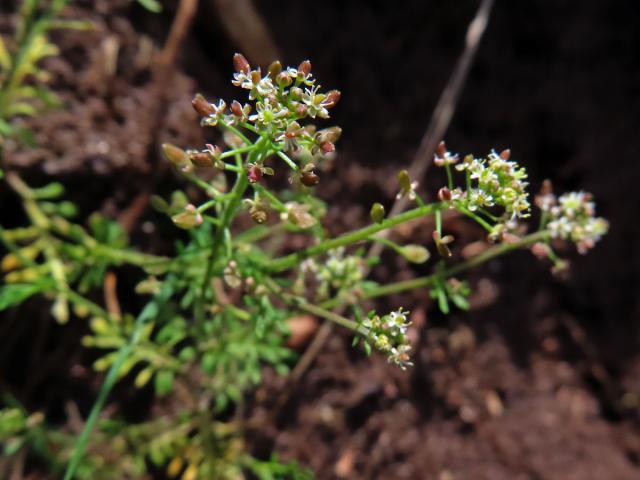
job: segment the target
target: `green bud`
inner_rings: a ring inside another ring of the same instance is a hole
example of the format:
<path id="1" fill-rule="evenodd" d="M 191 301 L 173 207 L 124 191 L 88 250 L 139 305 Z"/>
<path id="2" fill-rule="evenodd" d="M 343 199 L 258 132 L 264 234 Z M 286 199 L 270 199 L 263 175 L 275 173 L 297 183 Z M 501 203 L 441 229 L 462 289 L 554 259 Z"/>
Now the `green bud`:
<path id="1" fill-rule="evenodd" d="M 69 319 L 69 310 L 67 298 L 61 295 L 57 297 L 52 307 L 51 312 L 53 316 L 57 321 L 58 323 L 63 324 L 67 323 Z"/>
<path id="2" fill-rule="evenodd" d="M 166 213 L 169 209 L 170 207 L 168 203 L 161 197 L 157 195 L 151 195 L 150 200 L 150 204 L 153 209 L 157 211 L 162 213 Z"/>
<path id="3" fill-rule="evenodd" d="M 179 168 L 185 166 L 189 164 L 189 157 L 185 151 L 178 147 L 169 143 L 163 143 L 162 146 L 163 153 L 166 159 L 170 161 L 173 165 Z"/>
<path id="4" fill-rule="evenodd" d="M 185 207 L 183 211 L 171 217 L 174 224 L 180 228 L 187 229 L 191 229 L 200 225 L 204 222 L 201 215 L 196 209 L 194 205 L 190 204 Z"/>
<path id="5" fill-rule="evenodd" d="M 59 214 L 63 216 L 68 218 L 73 217 L 77 214 L 77 207 L 72 202 L 66 201 L 64 201 L 58 204 L 58 210 Z"/>
<path id="6" fill-rule="evenodd" d="M 398 173 L 397 178 L 400 189 L 404 192 L 408 192 L 412 190 L 411 180 L 409 176 L 409 174 L 407 170 L 403 169 Z"/>
<path id="7" fill-rule="evenodd" d="M 384 219 L 386 214 L 385 209 L 383 205 L 377 202 L 372 205 L 370 212 L 370 216 L 372 220 L 376 223 L 381 223 Z"/>
<path id="8" fill-rule="evenodd" d="M 430 254 L 428 250 L 424 247 L 419 245 L 414 244 L 410 244 L 402 247 L 400 252 L 406 260 L 412 263 L 420 264 L 426 262 L 430 258 Z"/>
<path id="9" fill-rule="evenodd" d="M 145 368 L 139 372 L 136 377 L 134 381 L 134 385 L 138 388 L 141 388 L 145 386 L 149 381 L 153 375 L 154 371 L 150 368 Z"/>
<path id="10" fill-rule="evenodd" d="M 273 80 L 275 80 L 282 70 L 282 64 L 278 61 L 276 60 L 269 65 L 268 69 L 268 73 L 269 77 Z"/>
<path id="11" fill-rule="evenodd" d="M 62 195 L 65 191 L 64 187 L 61 183 L 57 182 L 53 182 L 43 187 L 31 189 L 35 198 L 42 200 L 45 199 L 51 199 L 56 198 Z"/>

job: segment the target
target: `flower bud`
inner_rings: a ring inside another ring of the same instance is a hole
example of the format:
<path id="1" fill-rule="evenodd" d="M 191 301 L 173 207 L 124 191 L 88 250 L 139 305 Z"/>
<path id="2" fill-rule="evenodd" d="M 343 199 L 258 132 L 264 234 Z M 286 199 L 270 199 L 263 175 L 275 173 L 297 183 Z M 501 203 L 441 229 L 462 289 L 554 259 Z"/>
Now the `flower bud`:
<path id="1" fill-rule="evenodd" d="M 295 112 L 298 117 L 302 117 L 306 116 L 307 112 L 307 108 L 306 105 L 302 104 L 298 104 L 295 109 Z"/>
<path id="2" fill-rule="evenodd" d="M 200 225 L 203 223 L 203 219 L 201 215 L 193 204 L 189 204 L 184 207 L 183 211 L 171 217 L 174 224 L 180 228 L 186 229 L 190 229 Z"/>
<path id="3" fill-rule="evenodd" d="M 329 108 L 334 106 L 337 104 L 341 97 L 341 92 L 337 90 L 332 90 L 327 93 L 326 97 L 322 102 L 325 107 L 329 107 Z"/>
<path id="4" fill-rule="evenodd" d="M 381 223 L 384 219 L 386 214 L 384 206 L 380 203 L 377 202 L 372 205 L 370 212 L 370 216 L 372 220 L 376 223 Z"/>
<path id="5" fill-rule="evenodd" d="M 298 67 L 298 72 L 305 76 L 305 77 L 308 76 L 311 70 L 311 62 L 308 60 L 304 60 Z"/>
<path id="6" fill-rule="evenodd" d="M 397 180 L 401 190 L 405 192 L 409 192 L 413 189 L 408 171 L 404 169 L 399 172 L 397 176 Z"/>
<path id="7" fill-rule="evenodd" d="M 330 153 L 335 151 L 335 145 L 331 142 L 327 141 L 322 143 L 321 143 L 320 147 L 324 154 Z"/>
<path id="8" fill-rule="evenodd" d="M 310 187 L 314 186 L 318 184 L 320 180 L 320 178 L 315 172 L 311 171 L 303 171 L 301 175 L 301 181 L 305 186 Z"/>
<path id="9" fill-rule="evenodd" d="M 168 160 L 175 166 L 179 168 L 183 167 L 189 164 L 189 158 L 186 152 L 180 148 L 172 144 L 168 143 L 164 143 L 162 146 L 162 150 L 165 157 Z"/>
<path id="10" fill-rule="evenodd" d="M 451 201 L 452 197 L 451 191 L 446 187 L 441 187 L 443 188 L 440 188 L 437 195 L 439 200 L 443 202 L 447 202 Z"/>
<path id="11" fill-rule="evenodd" d="M 239 53 L 235 53 L 233 57 L 233 61 L 234 69 L 239 73 L 243 73 L 247 74 L 250 70 L 250 66 L 248 61 L 243 55 Z"/>
<path id="12" fill-rule="evenodd" d="M 444 158 L 446 155 L 446 145 L 444 141 L 440 141 L 436 149 L 436 155 L 441 158 Z"/>
<path id="13" fill-rule="evenodd" d="M 209 102 L 199 93 L 195 95 L 192 101 L 192 105 L 195 111 L 201 116 L 206 117 L 216 113 L 215 107 Z"/>
<path id="14" fill-rule="evenodd" d="M 546 244 L 541 242 L 537 242 L 531 247 L 531 251 L 538 259 L 542 260 L 547 258 L 549 254 L 549 248 Z"/>
<path id="15" fill-rule="evenodd" d="M 241 104 L 236 100 L 234 100 L 231 104 L 230 108 L 232 113 L 236 116 L 239 117 L 243 116 L 243 113 Z"/>
<path id="16" fill-rule="evenodd" d="M 248 173 L 248 181 L 251 183 L 256 183 L 262 178 L 263 174 L 261 168 L 255 165 L 254 165 L 249 168 Z"/>
<path id="17" fill-rule="evenodd" d="M 287 73 L 282 72 L 277 75 L 276 79 L 276 83 L 281 87 L 287 87 L 291 84 L 293 80 L 291 78 Z"/>
<path id="18" fill-rule="evenodd" d="M 260 208 L 252 208 L 250 211 L 250 215 L 253 221 L 258 224 L 262 224 L 266 222 L 268 218 L 267 212 L 264 210 Z"/>
<path id="19" fill-rule="evenodd" d="M 299 100 L 302 96 L 304 94 L 303 90 L 299 87 L 294 87 L 290 89 L 290 94 L 291 98 L 296 99 L 294 100 Z"/>
<path id="20" fill-rule="evenodd" d="M 192 163 L 197 167 L 203 168 L 207 168 L 213 166 L 213 157 L 210 152 L 200 152 L 196 151 L 191 153 L 189 157 Z"/>
<path id="21" fill-rule="evenodd" d="M 505 149 L 499 154 L 500 158 L 504 160 L 508 160 L 510 157 L 510 149 Z"/>
<path id="22" fill-rule="evenodd" d="M 282 64 L 278 61 L 276 60 L 269 65 L 268 70 L 268 76 L 273 80 L 275 80 L 282 70 Z"/>
<path id="23" fill-rule="evenodd" d="M 405 259 L 410 262 L 420 264 L 425 262 L 429 259 L 430 255 L 428 250 L 422 246 L 414 244 L 402 246 L 400 252 Z"/>
<path id="24" fill-rule="evenodd" d="M 335 143 L 340 137 L 342 132 L 341 128 L 337 126 L 333 126 L 322 130 L 316 133 L 316 137 L 320 143 L 327 142 Z"/>

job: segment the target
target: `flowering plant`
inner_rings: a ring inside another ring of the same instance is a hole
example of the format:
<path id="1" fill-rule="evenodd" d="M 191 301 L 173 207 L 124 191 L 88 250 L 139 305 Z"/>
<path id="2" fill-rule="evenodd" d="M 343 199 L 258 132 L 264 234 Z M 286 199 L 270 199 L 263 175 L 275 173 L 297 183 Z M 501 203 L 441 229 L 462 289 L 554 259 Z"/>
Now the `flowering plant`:
<path id="1" fill-rule="evenodd" d="M 513 160 L 508 150 L 478 158 L 453 154 L 441 142 L 433 162 L 445 170 L 446 183 L 429 203 L 418 192 L 419 183 L 404 170 L 398 173 L 398 195 L 416 203 L 410 210 L 388 217 L 381 202 L 371 206 L 371 224 L 332 238 L 323 227 L 325 204 L 314 194 L 324 183 L 323 167 L 333 156 L 342 130 L 336 126 L 320 129 L 310 122 L 327 119 L 340 98 L 339 90 L 323 91 L 311 72 L 310 61 L 286 68 L 274 61 L 265 72 L 251 66 L 243 55 L 235 54 L 232 84 L 247 92 L 247 100 L 209 101 L 199 94 L 192 101 L 204 127 L 216 127 L 221 133 L 220 143 L 189 150 L 167 143 L 162 152 L 181 178 L 200 190 L 191 197 L 179 190 L 169 200 L 154 196 L 153 207 L 167 215 L 176 227 L 188 231 L 188 242 L 178 244 L 173 258 L 146 254 L 128 247 L 126 235 L 116 223 L 94 216 L 88 229 L 72 222 L 68 204 L 59 200 L 63 187 L 31 188 L 15 174 L 6 175 L 9 184 L 21 198 L 31 225 L 24 228 L 1 230 L 0 237 L 10 253 L 2 260 L 6 285 L 0 289 L 0 310 L 16 304 L 37 293 L 53 299 L 52 313 L 62 323 L 74 316 L 88 318 L 91 331 L 84 344 L 105 351 L 94 367 L 109 372 L 81 437 L 67 450 L 70 461 L 65 478 L 70 479 L 79 471 L 88 477 L 102 468 L 94 455 L 84 456 L 85 447 L 109 392 L 116 381 L 131 374 L 138 388 L 152 382 L 157 396 L 167 396 L 178 390 L 189 399 L 186 411 L 136 429 L 103 430 L 93 439 L 118 452 L 132 475 L 144 471 L 146 458 L 165 466 L 169 475 L 185 478 L 236 478 L 243 469 L 272 473 L 283 466 L 254 460 L 241 449 L 239 428 L 217 415 L 241 400 L 244 393 L 259 383 L 264 363 L 286 373 L 292 354 L 283 344 L 287 331 L 287 319 L 302 311 L 349 328 L 368 354 L 374 348 L 403 370 L 411 366 L 410 313 L 401 307 L 386 314 L 363 313 L 365 305 L 376 298 L 414 289 L 428 289 L 442 311 L 448 313 L 451 304 L 468 309 L 469 286 L 455 277 L 467 270 L 516 249 L 531 249 L 558 267 L 565 265 L 555 252 L 556 241 L 572 241 L 583 254 L 607 232 L 607 221 L 596 217 L 593 201 L 586 192 L 569 193 L 556 198 L 547 182 L 534 202 L 541 210 L 539 227 L 528 233 L 523 222 L 531 216 L 526 169 Z M 104 281 L 106 272 L 123 264 L 139 267 L 142 277 L 135 292 L 149 299 L 137 316 L 96 304 L 86 294 Z M 384 285 L 367 278 L 372 262 L 358 246 L 377 241 L 412 263 L 426 263 L 435 252 L 433 274 Z M 490 245 L 477 255 L 455 264 L 455 239 L 443 223 L 443 213 L 450 211 L 466 216 L 485 230 Z M 436 223 L 431 240 L 403 246 L 381 235 L 399 225 L 432 215 Z M 283 251 L 287 233 L 304 235 L 306 248 Z M 221 455 L 213 455 L 204 447 L 215 438 Z M 137 447 L 117 450 L 124 441 Z M 158 436 L 158 431 L 175 432 Z"/>

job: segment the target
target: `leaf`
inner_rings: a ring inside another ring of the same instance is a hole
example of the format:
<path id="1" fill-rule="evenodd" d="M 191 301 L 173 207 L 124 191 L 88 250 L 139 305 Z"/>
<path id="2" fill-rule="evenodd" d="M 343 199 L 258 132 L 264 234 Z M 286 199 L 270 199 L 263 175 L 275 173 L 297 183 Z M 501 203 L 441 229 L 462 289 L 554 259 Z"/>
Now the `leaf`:
<path id="1" fill-rule="evenodd" d="M 0 71 L 8 71 L 10 68 L 12 63 L 10 54 L 1 35 L 0 38 Z"/>
<path id="2" fill-rule="evenodd" d="M 450 296 L 451 299 L 456 306 L 462 310 L 469 310 L 470 306 L 469 301 L 463 295 L 459 294 L 455 294 Z"/>
<path id="3" fill-rule="evenodd" d="M 144 387 L 149 381 L 153 375 L 154 371 L 151 367 L 147 367 L 140 371 L 137 375 L 134 381 L 134 385 L 138 388 Z"/>
<path id="4" fill-rule="evenodd" d="M 30 297 L 45 290 L 46 286 L 41 283 L 39 284 L 13 284 L 0 287 L 0 311 L 4 310 L 13 306 L 21 303 Z"/>
<path id="5" fill-rule="evenodd" d="M 173 387 L 174 377 L 174 373 L 169 370 L 161 370 L 156 374 L 155 381 L 155 388 L 156 394 L 160 396 L 164 396 L 168 394 L 172 391 Z"/>
<path id="6" fill-rule="evenodd" d="M 162 7 L 160 3 L 155 0 L 138 0 L 138 4 L 139 3 L 145 8 L 150 11 L 154 13 L 158 13 L 162 11 Z"/>
<path id="7" fill-rule="evenodd" d="M 64 29 L 82 31 L 91 31 L 96 30 L 96 25 L 93 21 L 87 20 L 56 19 L 49 22 L 49 29 Z"/>

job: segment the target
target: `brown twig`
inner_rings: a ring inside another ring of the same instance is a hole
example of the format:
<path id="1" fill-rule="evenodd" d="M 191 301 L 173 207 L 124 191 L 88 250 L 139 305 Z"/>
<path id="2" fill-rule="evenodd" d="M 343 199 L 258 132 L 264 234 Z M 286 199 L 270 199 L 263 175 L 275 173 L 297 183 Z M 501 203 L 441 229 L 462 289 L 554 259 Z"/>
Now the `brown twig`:
<path id="1" fill-rule="evenodd" d="M 109 314 L 115 318 L 121 318 L 121 310 L 119 301 L 117 297 L 117 278 L 114 272 L 111 271 L 106 273 L 104 280 L 103 287 L 104 298 L 106 307 Z"/>
<path id="2" fill-rule="evenodd" d="M 180 0 L 179 5 L 168 36 L 163 48 L 157 58 L 153 71 L 155 100 L 150 107 L 153 111 L 150 117 L 156 120 L 151 123 L 151 139 L 147 154 L 148 158 L 153 158 L 156 154 L 158 141 L 158 137 L 167 108 L 167 103 L 166 99 L 173 74 L 177 58 L 192 24 L 198 7 L 198 0 Z M 126 231 L 130 231 L 144 212 L 150 197 L 149 192 L 158 181 L 161 170 L 156 169 L 156 174 L 145 191 L 140 192 L 129 206 L 121 213 L 119 220 L 123 221 L 123 227 Z"/>
<path id="3" fill-rule="evenodd" d="M 252 62 L 263 66 L 280 57 L 278 48 L 264 20 L 253 4 L 251 0 L 211 0 L 228 35 L 241 52 Z"/>

